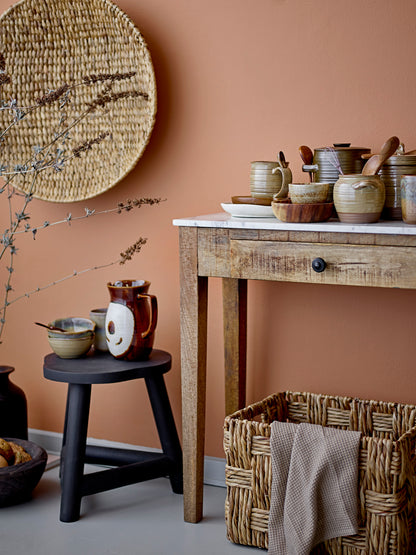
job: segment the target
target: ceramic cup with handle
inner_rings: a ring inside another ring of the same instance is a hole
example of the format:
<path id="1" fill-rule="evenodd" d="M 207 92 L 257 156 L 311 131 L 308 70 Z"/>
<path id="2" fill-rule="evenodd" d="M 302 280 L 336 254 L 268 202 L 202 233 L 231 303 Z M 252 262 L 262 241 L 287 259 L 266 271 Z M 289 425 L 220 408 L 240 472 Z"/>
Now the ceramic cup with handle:
<path id="1" fill-rule="evenodd" d="M 272 201 L 273 197 L 279 198 L 286 197 L 288 192 L 288 186 L 292 179 L 292 171 L 287 167 L 283 167 L 280 162 L 257 161 L 251 162 L 250 181 L 250 186 L 251 196 L 255 198 L 266 199 Z"/>

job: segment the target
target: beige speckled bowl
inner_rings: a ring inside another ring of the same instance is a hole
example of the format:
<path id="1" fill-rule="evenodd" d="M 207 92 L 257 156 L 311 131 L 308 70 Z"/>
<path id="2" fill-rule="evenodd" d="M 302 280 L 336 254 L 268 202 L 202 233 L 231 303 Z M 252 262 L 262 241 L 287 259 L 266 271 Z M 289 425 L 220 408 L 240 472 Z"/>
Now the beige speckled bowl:
<path id="1" fill-rule="evenodd" d="M 87 353 L 94 341 L 95 333 L 95 322 L 84 318 L 66 318 L 55 320 L 49 324 L 59 327 L 65 330 L 61 332 L 53 330 L 48 330 L 48 338 L 49 344 L 52 349 L 59 357 L 64 359 L 77 358 Z"/>
<path id="2" fill-rule="evenodd" d="M 318 203 L 326 201 L 330 185 L 329 183 L 317 183 L 297 184 L 291 183 L 289 186 L 289 196 L 293 204 L 311 204 Z"/>

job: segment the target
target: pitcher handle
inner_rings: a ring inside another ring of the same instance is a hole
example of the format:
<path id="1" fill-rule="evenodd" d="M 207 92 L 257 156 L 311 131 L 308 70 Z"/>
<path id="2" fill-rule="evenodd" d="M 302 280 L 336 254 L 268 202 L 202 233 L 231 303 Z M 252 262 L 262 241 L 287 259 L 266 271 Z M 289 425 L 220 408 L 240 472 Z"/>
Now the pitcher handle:
<path id="1" fill-rule="evenodd" d="M 154 333 L 157 323 L 158 310 L 157 303 L 157 299 L 155 295 L 147 294 L 138 294 L 136 298 L 148 298 L 150 302 L 151 306 L 151 317 L 148 329 L 141 334 L 142 339 L 146 338 L 153 333 Z"/>

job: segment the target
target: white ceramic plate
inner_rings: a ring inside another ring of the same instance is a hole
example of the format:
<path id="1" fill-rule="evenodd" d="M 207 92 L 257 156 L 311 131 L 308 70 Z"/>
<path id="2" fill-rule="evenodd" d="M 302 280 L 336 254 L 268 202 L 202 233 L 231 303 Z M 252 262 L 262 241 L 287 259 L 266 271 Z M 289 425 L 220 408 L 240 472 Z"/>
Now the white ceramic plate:
<path id="1" fill-rule="evenodd" d="M 221 207 L 233 217 L 246 218 L 273 218 L 275 217 L 271 206 L 244 204 L 221 203 Z"/>

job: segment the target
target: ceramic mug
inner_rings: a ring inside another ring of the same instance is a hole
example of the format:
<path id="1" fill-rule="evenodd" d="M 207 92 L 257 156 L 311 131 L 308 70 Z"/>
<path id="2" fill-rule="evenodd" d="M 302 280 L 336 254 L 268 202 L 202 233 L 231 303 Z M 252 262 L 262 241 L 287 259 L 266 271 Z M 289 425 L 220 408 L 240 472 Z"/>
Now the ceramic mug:
<path id="1" fill-rule="evenodd" d="M 415 225 L 416 223 L 416 175 L 404 175 L 401 177 L 400 188 L 401 196 L 401 200 L 402 218 L 405 223 Z"/>
<path id="2" fill-rule="evenodd" d="M 156 296 L 147 293 L 151 282 L 140 280 L 122 280 L 117 282 L 107 284 L 111 300 L 107 310 L 105 325 L 108 349 L 115 358 L 127 360 L 146 360 L 152 351 L 158 311 Z"/>
<path id="3" fill-rule="evenodd" d="M 279 198 L 286 197 L 288 193 L 288 186 L 292 179 L 292 172 L 288 167 L 284 167 L 278 162 L 257 161 L 251 162 L 250 183 L 251 196 L 255 198 L 263 198 L 272 200 L 274 197 Z"/>
<path id="4" fill-rule="evenodd" d="M 95 334 L 94 345 L 95 349 L 101 351 L 108 351 L 107 340 L 106 342 L 105 323 L 107 311 L 107 308 L 99 308 L 97 309 L 92 309 L 89 314 L 90 319 L 96 324 L 95 330 Z"/>

